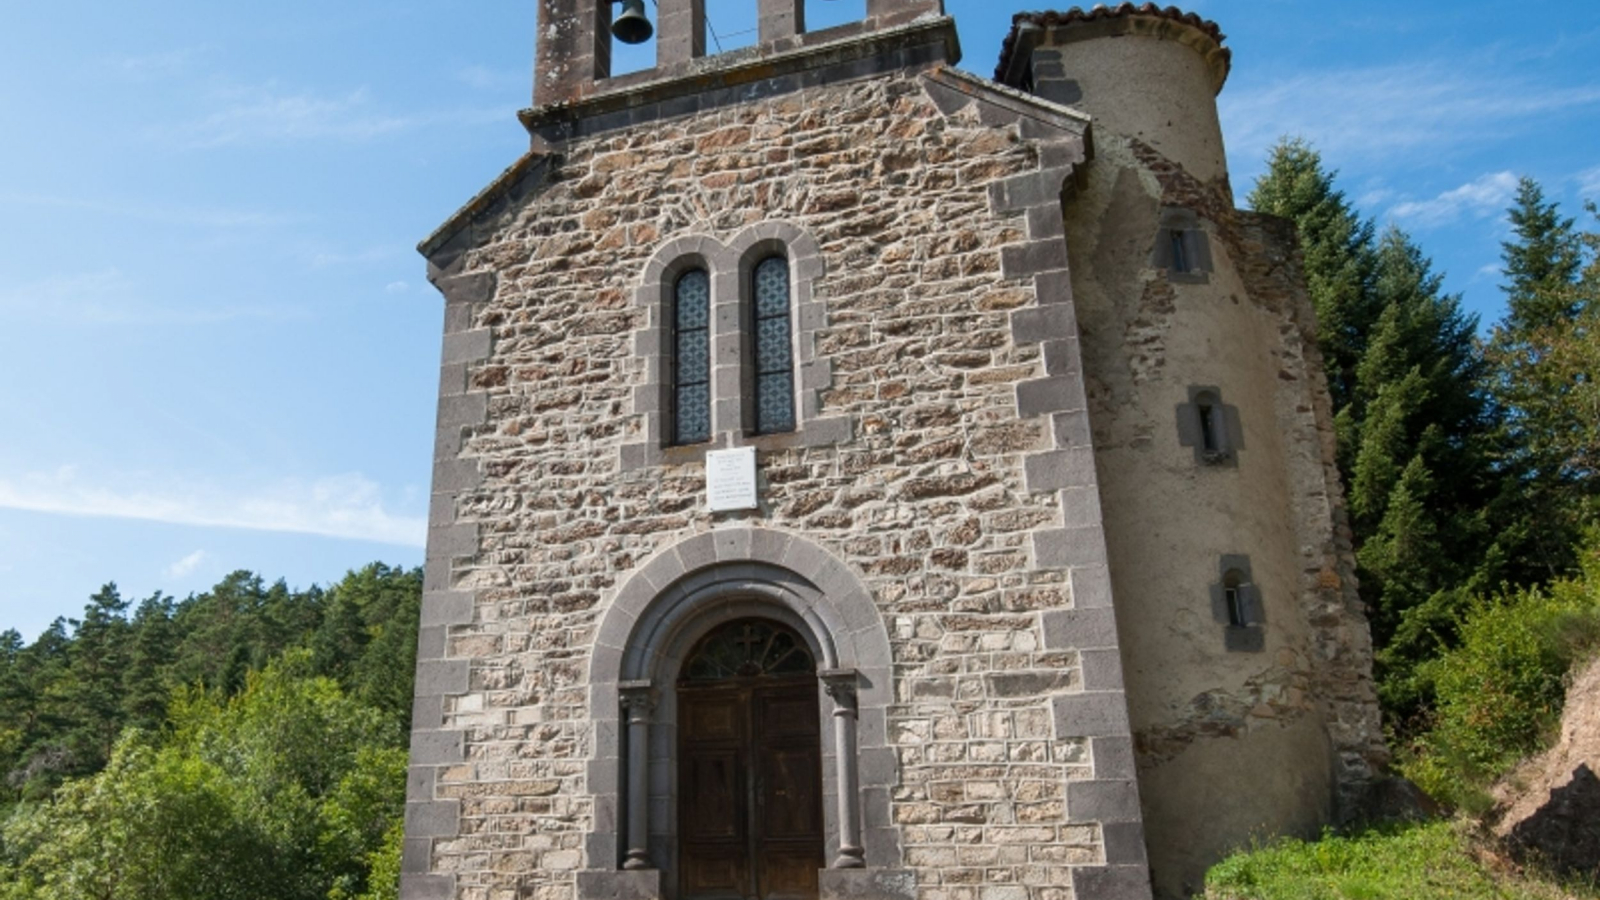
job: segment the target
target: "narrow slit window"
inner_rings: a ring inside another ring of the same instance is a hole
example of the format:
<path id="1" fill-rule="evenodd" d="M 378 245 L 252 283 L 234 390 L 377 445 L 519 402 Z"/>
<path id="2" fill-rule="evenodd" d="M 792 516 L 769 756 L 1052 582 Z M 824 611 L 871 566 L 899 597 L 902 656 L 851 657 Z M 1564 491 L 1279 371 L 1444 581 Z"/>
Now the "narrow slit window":
<path id="1" fill-rule="evenodd" d="M 789 269 L 786 258 L 775 255 L 760 262 L 754 270 L 754 306 L 755 431 L 758 435 L 794 431 L 795 421 L 790 302 Z"/>
<path id="2" fill-rule="evenodd" d="M 1211 403 L 1201 400 L 1197 404 L 1200 420 L 1202 447 L 1206 453 L 1211 454 L 1218 452 L 1220 448 L 1220 443 L 1217 436 L 1215 407 Z"/>
<path id="3" fill-rule="evenodd" d="M 1245 626 L 1249 624 L 1245 609 L 1244 588 L 1241 577 L 1237 570 L 1230 570 L 1224 577 L 1223 592 L 1229 626 Z"/>
<path id="4" fill-rule="evenodd" d="M 703 442 L 710 438 L 710 413 L 709 278 L 705 269 L 693 269 L 680 276 L 675 287 L 673 329 L 673 420 L 672 442 L 677 445 Z"/>
<path id="5" fill-rule="evenodd" d="M 1186 273 L 1192 270 L 1185 236 L 1186 232 L 1182 229 L 1174 228 L 1169 231 L 1171 258 L 1171 268 L 1173 272 Z"/>

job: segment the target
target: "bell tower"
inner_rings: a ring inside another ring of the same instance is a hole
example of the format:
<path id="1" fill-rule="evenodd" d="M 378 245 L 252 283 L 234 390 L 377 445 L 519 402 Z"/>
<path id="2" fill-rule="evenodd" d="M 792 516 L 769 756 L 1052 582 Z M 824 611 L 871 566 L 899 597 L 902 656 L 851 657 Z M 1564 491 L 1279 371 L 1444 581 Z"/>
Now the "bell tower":
<path id="1" fill-rule="evenodd" d="M 637 44 L 651 39 L 641 3 L 624 4 L 622 16 L 614 22 L 614 0 L 539 0 L 533 113 L 557 107 L 581 108 L 585 101 L 608 96 L 649 94 L 643 89 L 669 82 L 687 82 L 686 87 L 730 87 L 760 78 L 751 64 L 857 38 L 877 32 L 893 31 L 918 22 L 941 22 L 948 31 L 945 63 L 959 59 L 953 28 L 943 14 L 942 0 L 867 0 L 864 20 L 813 32 L 806 31 L 804 0 L 750 0 L 758 4 L 758 40 L 754 46 L 707 57 L 705 0 L 658 0 L 653 30 L 655 67 L 613 78 L 611 72 L 613 39 Z M 619 20 L 627 23 L 621 33 L 612 30 Z"/>

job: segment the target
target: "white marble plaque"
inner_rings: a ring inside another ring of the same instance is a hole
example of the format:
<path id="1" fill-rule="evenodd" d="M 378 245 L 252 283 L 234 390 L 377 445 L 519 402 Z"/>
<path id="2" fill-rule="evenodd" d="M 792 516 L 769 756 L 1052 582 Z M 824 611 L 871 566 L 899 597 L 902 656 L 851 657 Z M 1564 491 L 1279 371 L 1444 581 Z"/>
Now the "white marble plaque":
<path id="1" fill-rule="evenodd" d="M 756 449 L 751 447 L 712 451 L 706 453 L 706 469 L 708 505 L 711 512 L 754 509 L 758 508 L 756 465 Z"/>

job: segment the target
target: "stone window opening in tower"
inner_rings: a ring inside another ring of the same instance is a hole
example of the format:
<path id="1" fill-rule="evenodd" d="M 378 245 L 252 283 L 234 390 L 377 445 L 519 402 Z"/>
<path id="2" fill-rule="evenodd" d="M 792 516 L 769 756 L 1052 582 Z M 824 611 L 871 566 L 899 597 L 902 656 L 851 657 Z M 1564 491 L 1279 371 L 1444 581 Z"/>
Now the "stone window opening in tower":
<path id="1" fill-rule="evenodd" d="M 1228 625 L 1238 627 L 1251 625 L 1246 608 L 1245 585 L 1241 573 L 1236 569 L 1229 569 L 1224 576 L 1223 589 Z"/>
<path id="2" fill-rule="evenodd" d="M 708 441 L 711 436 L 710 357 L 710 279 L 705 268 L 693 268 L 680 275 L 675 284 L 672 321 L 672 339 L 671 442 L 677 446 Z"/>
<path id="3" fill-rule="evenodd" d="M 753 267 L 751 288 L 752 356 L 754 365 L 753 432 L 760 435 L 795 431 L 796 424 L 789 269 L 788 257 L 772 254 Z"/>
<path id="4" fill-rule="evenodd" d="M 1187 273 L 1193 270 L 1187 245 L 1187 236 L 1188 232 L 1184 229 L 1174 228 L 1169 231 L 1171 260 L 1171 271 L 1179 273 Z"/>

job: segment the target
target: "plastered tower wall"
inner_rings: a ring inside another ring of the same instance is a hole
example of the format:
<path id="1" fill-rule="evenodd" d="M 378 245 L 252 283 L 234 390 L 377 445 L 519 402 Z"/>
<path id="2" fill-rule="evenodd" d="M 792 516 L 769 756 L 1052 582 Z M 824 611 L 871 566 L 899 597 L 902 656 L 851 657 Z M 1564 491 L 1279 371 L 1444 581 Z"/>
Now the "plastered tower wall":
<path id="1" fill-rule="evenodd" d="M 535 148 L 421 246 L 446 301 L 446 324 L 402 897 L 474 900 L 674 897 L 680 788 L 675 782 L 671 660 L 704 623 L 740 613 L 766 615 L 813 634 L 827 670 L 823 731 L 828 859 L 844 858 L 853 827 L 861 868 L 833 866 L 819 874 L 821 896 L 935 900 L 1053 900 L 1149 897 L 1144 840 L 1064 243 L 1061 198 L 1087 156 L 1087 120 L 1071 110 L 953 71 L 954 29 L 934 8 L 873 3 L 885 23 L 785 38 L 686 76 L 635 75 L 574 90 L 523 114 Z M 800 421 L 794 433 L 752 437 L 739 426 L 740 284 L 750 254 L 781 246 L 791 262 Z M 668 446 L 661 403 L 667 288 L 686 260 L 712 272 L 715 436 L 706 445 Z M 707 449 L 757 448 L 761 508 L 715 515 L 705 508 Z M 557 46 L 541 62 L 541 91 L 593 70 L 592 35 L 575 25 L 568 56 Z"/>
<path id="2" fill-rule="evenodd" d="M 1081 330 L 1096 459 L 1157 896 L 1178 897 L 1199 890 L 1204 868 L 1255 834 L 1314 833 L 1325 823 L 1353 813 L 1383 756 L 1366 623 L 1358 598 L 1333 449 L 1332 417 L 1292 229 L 1282 222 L 1233 208 L 1214 100 L 1229 66 L 1214 25 L 1177 14 L 1127 8 L 1037 18 L 1012 49 L 1013 78 L 1091 114 L 1096 156 L 1065 210 L 1074 299 Z M 1229 567 L 1242 572 L 1258 604 L 1247 628 L 1231 627 L 1219 600 Z M 1214 401 L 1221 447 L 1213 455 L 1196 446 L 1197 397 Z M 1188 272 L 1173 257 L 1172 240 L 1186 242 Z"/>

